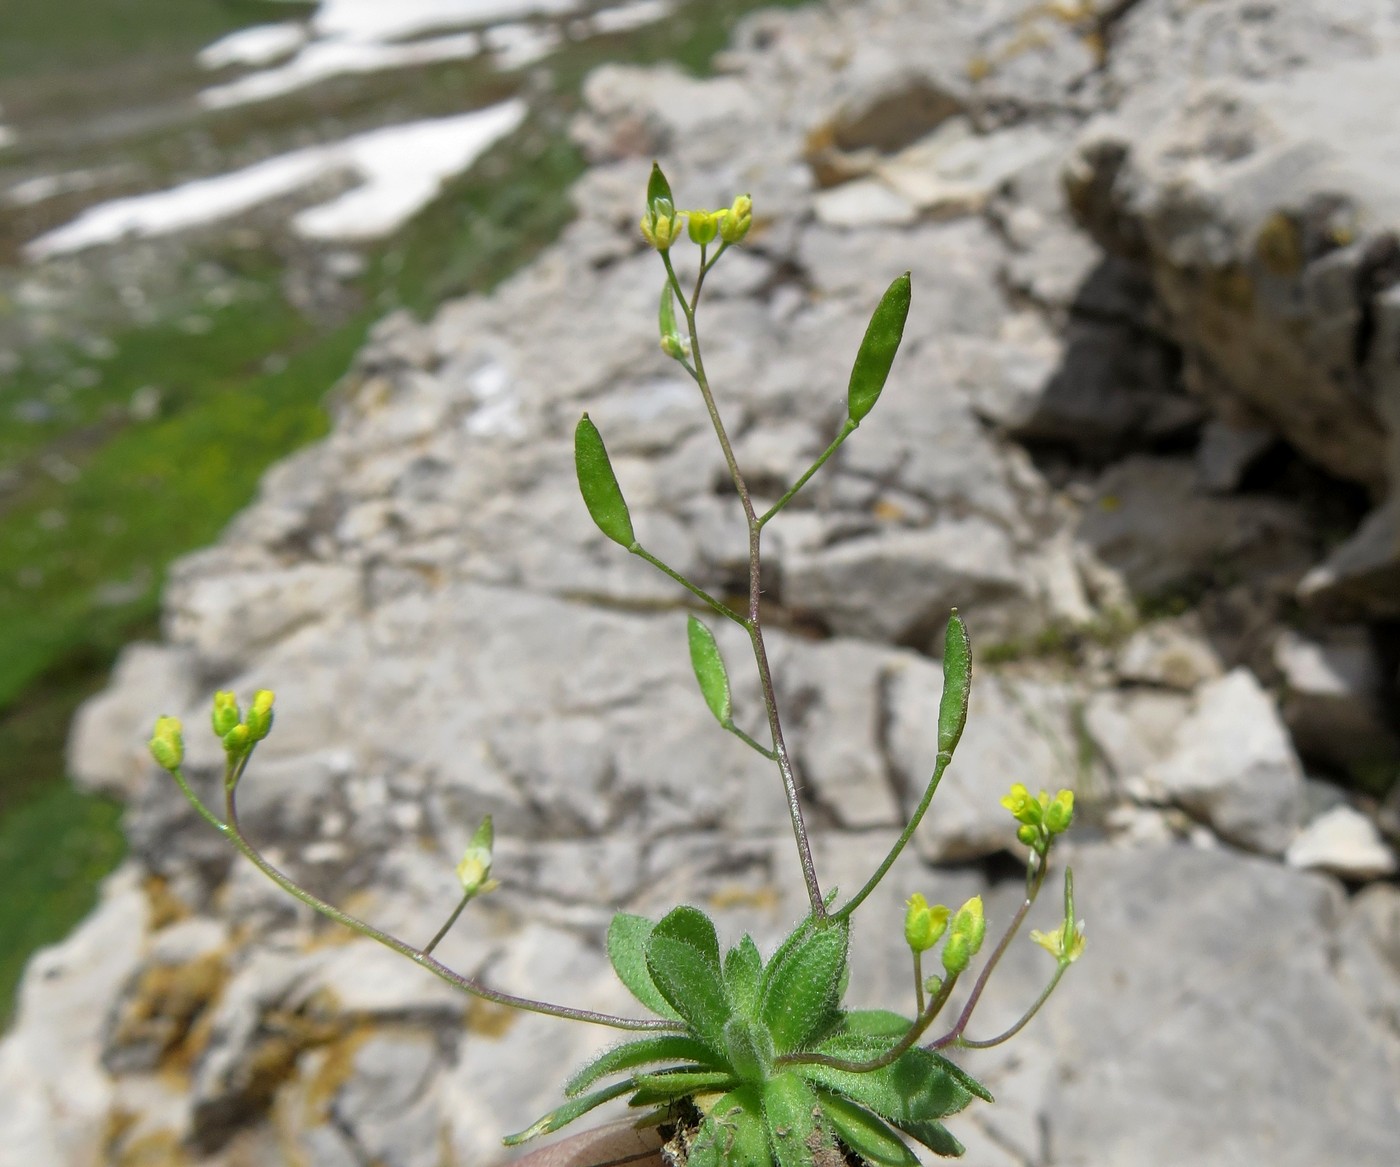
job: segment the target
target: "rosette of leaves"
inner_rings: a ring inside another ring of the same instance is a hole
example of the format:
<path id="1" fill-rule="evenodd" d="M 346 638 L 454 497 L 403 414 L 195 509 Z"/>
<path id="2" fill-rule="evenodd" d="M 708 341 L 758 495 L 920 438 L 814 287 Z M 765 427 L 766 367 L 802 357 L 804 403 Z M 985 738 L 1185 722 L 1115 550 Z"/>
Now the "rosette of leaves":
<path id="1" fill-rule="evenodd" d="M 682 1099 L 690 1099 L 703 1117 L 689 1148 L 689 1167 L 808 1167 L 832 1159 L 839 1142 L 877 1167 L 918 1167 L 907 1140 L 917 1141 L 941 1156 L 958 1156 L 964 1148 L 940 1121 L 965 1107 L 974 1096 L 992 1100 L 984 1086 L 937 1053 L 914 1045 L 888 1065 L 859 1073 L 817 1061 L 820 1056 L 849 1063 L 880 1058 L 911 1028 L 911 1020 L 889 1011 L 843 1011 L 840 1003 L 847 977 L 848 927 L 845 919 L 816 924 L 810 917 L 786 939 L 766 965 L 749 935 L 722 956 L 714 924 L 702 910 L 682 905 L 655 923 L 636 915 L 617 914 L 608 933 L 608 953 L 619 978 L 643 1005 L 675 1025 L 675 1032 L 650 1035 L 612 1048 L 583 1067 L 565 1087 L 572 1099 L 505 1142 L 513 1145 L 556 1130 L 607 1101 L 627 1095 L 631 1106 L 663 1112 Z M 621 1080 L 595 1090 L 596 1083 L 618 1074 Z"/>

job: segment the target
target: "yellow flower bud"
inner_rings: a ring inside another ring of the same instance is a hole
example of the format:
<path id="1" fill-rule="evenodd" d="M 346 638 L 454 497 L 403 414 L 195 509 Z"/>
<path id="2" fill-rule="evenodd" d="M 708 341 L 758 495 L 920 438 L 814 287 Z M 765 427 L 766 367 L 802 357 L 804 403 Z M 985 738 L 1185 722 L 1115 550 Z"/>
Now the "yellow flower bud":
<path id="1" fill-rule="evenodd" d="M 715 239 L 719 231 L 720 223 L 719 216 L 714 212 L 706 210 L 693 210 L 686 212 L 688 232 L 692 241 L 698 245 L 706 246 Z"/>
<path id="2" fill-rule="evenodd" d="M 237 724 L 223 736 L 223 744 L 225 752 L 230 760 L 239 760 L 248 750 L 253 745 L 247 724 Z"/>
<path id="3" fill-rule="evenodd" d="M 921 953 L 932 948 L 942 936 L 947 927 L 950 910 L 944 905 L 929 905 L 922 894 L 916 893 L 908 900 L 904 927 L 906 941 L 913 952 Z"/>
<path id="4" fill-rule="evenodd" d="M 273 719 L 272 707 L 275 697 L 274 692 L 267 690 L 259 690 L 255 695 L 246 720 L 251 742 L 258 742 L 267 737 L 270 731 Z"/>
<path id="5" fill-rule="evenodd" d="M 156 721 L 152 738 L 147 744 L 153 758 L 160 767 L 168 771 L 175 771 L 183 762 L 183 747 L 182 724 L 179 718 L 163 716 Z"/>
<path id="6" fill-rule="evenodd" d="M 1052 835 L 1063 833 L 1070 825 L 1074 811 L 1074 792 L 1063 788 L 1056 795 L 1044 812 L 1044 827 Z"/>
<path id="7" fill-rule="evenodd" d="M 211 719 L 213 730 L 216 736 L 222 739 L 230 730 L 243 719 L 236 696 L 232 691 L 219 691 L 214 694 Z"/>
<path id="8" fill-rule="evenodd" d="M 641 221 L 641 231 L 647 242 L 658 251 L 666 252 L 679 235 L 680 227 L 680 216 L 668 199 L 660 198 L 652 203 Z"/>
<path id="9" fill-rule="evenodd" d="M 955 934 L 950 934 L 941 954 L 942 963 L 949 975 L 955 976 L 961 974 L 967 967 L 970 961 L 972 953 L 970 945 L 966 937 Z"/>
<path id="10" fill-rule="evenodd" d="M 466 898 L 493 890 L 499 883 L 489 878 L 492 864 L 492 851 L 494 836 L 492 820 L 488 814 L 475 832 L 455 870 Z"/>
<path id="11" fill-rule="evenodd" d="M 1034 847 L 1041 841 L 1041 829 L 1030 825 L 1023 825 L 1018 828 L 1017 835 L 1018 840 L 1027 846 Z"/>
<path id="12" fill-rule="evenodd" d="M 969 955 L 974 955 L 981 947 L 986 932 L 986 923 L 981 896 L 974 896 L 961 907 L 953 918 L 950 926 L 950 942 L 953 936 L 959 936 L 966 939 L 969 946 Z"/>
<path id="13" fill-rule="evenodd" d="M 751 226 L 752 202 L 748 195 L 740 195 L 735 198 L 730 208 L 720 213 L 719 232 L 721 239 L 727 244 L 739 243 L 747 234 Z"/>

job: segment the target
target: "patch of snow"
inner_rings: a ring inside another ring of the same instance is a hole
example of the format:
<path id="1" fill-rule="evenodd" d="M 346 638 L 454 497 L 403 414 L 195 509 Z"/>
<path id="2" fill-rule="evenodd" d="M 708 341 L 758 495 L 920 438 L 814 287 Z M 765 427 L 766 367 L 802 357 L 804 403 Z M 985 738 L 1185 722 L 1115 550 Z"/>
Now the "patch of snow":
<path id="1" fill-rule="evenodd" d="M 484 33 L 484 39 L 498 69 L 508 71 L 526 67 L 546 57 L 558 45 L 560 37 L 556 29 L 550 26 L 519 23 L 509 23 L 492 27 Z"/>
<path id="2" fill-rule="evenodd" d="M 205 69 L 214 70 L 240 65 L 253 67 L 266 65 L 285 57 L 301 48 L 310 36 L 306 26 L 299 22 L 282 22 L 248 27 L 231 33 L 203 49 L 197 56 L 198 64 Z"/>
<path id="3" fill-rule="evenodd" d="M 115 200 L 86 209 L 77 219 L 32 241 L 23 249 L 26 259 L 37 260 L 119 240 L 124 237 L 163 235 L 225 219 L 302 188 L 315 179 L 337 171 L 351 171 L 360 177 L 361 185 L 321 205 L 302 211 L 293 219 L 293 229 L 312 238 L 367 239 L 391 233 L 434 197 L 445 179 L 468 168 L 490 146 L 513 131 L 523 119 L 528 107 L 518 98 L 485 109 L 375 130 L 332 143 L 308 147 L 223 175 L 192 181 L 164 191 Z"/>
<path id="4" fill-rule="evenodd" d="M 629 30 L 662 20 L 670 13 L 671 5 L 668 0 L 636 0 L 632 2 L 601 10 L 593 14 L 590 20 L 593 31 L 599 35 Z"/>
<path id="5" fill-rule="evenodd" d="M 535 16 L 556 16 L 576 11 L 579 0 L 323 0 L 311 22 L 316 35 L 374 42 L 403 39 L 430 31 L 471 26 Z"/>
<path id="6" fill-rule="evenodd" d="M 224 84 L 207 88 L 199 94 L 199 102 L 207 108 L 224 108 L 278 97 L 332 76 L 372 72 L 454 59 L 468 59 L 480 51 L 480 38 L 474 33 L 464 33 L 398 45 L 342 40 L 332 40 L 310 44 L 283 66 L 254 73 Z"/>

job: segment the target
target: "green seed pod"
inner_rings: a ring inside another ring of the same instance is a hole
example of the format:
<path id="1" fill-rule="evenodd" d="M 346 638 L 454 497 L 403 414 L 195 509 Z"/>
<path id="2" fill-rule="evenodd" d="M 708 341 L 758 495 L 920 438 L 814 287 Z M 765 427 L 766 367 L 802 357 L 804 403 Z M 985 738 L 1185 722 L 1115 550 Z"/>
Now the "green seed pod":
<path id="1" fill-rule="evenodd" d="M 961 737 L 967 717 L 972 669 L 970 641 L 966 628 L 955 608 L 947 624 L 943 660 L 944 680 L 939 712 L 938 749 L 940 753 L 952 753 Z"/>
<path id="2" fill-rule="evenodd" d="M 575 453 L 576 471 L 580 490 L 588 510 L 595 523 L 606 536 L 629 550 L 636 544 L 628 509 L 612 468 L 600 434 L 586 412 L 575 429 Z"/>
<path id="3" fill-rule="evenodd" d="M 869 414 L 881 394 L 900 344 L 910 305 L 911 293 L 911 275 L 907 272 L 892 283 L 885 293 L 871 318 L 853 366 L 848 389 L 848 412 L 851 421 L 858 424 Z"/>

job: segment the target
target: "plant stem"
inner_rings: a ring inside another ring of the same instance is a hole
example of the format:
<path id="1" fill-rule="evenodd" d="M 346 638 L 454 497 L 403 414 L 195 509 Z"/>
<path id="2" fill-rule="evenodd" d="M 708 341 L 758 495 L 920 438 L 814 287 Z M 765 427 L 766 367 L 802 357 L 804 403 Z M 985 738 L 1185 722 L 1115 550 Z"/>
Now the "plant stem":
<path id="1" fill-rule="evenodd" d="M 797 783 L 782 731 L 772 677 L 763 637 L 760 614 L 760 550 L 761 528 L 750 493 L 735 456 L 706 375 L 696 321 L 696 311 L 705 274 L 712 265 L 702 266 L 692 297 L 688 299 L 681 288 L 668 252 L 661 252 L 662 259 L 687 321 L 695 377 L 744 513 L 749 537 L 749 595 L 747 619 L 743 623 L 748 632 L 757 668 L 776 761 L 782 780 L 800 863 L 813 917 L 819 924 L 825 921 L 827 913 L 816 872 L 797 788 Z"/>
<path id="2" fill-rule="evenodd" d="M 1048 867 L 1046 859 L 1042 856 L 1033 879 L 1022 902 L 989 958 L 983 967 L 955 1024 L 947 1033 L 929 1044 L 926 1048 L 936 1050 L 959 1041 L 993 972 L 1028 913 L 1043 884 Z"/>
<path id="3" fill-rule="evenodd" d="M 922 951 L 913 950 L 913 967 L 916 995 L 916 1015 L 922 1014 L 925 1005 L 922 966 Z"/>
<path id="4" fill-rule="evenodd" d="M 1013 1037 L 1031 1020 L 1052 994 L 1070 963 L 1066 961 L 1058 963 L 1054 974 L 1038 998 L 1021 1018 L 1010 1028 L 993 1038 L 984 1040 L 974 1040 L 959 1036 L 956 1044 L 961 1047 L 972 1048 L 990 1048 L 1002 1043 Z"/>
<path id="5" fill-rule="evenodd" d="M 464 895 L 462 899 L 458 904 L 438 931 L 422 950 L 424 955 L 429 955 L 447 934 L 455 923 L 471 899 L 472 895 Z"/>
<path id="6" fill-rule="evenodd" d="M 762 745 L 749 735 L 731 722 L 723 727 L 767 759 L 776 762 L 777 758 L 776 753 L 771 749 Z"/>
<path id="7" fill-rule="evenodd" d="M 831 916 L 835 922 L 847 917 L 865 900 L 878 885 L 912 837 L 928 808 L 946 770 L 952 759 L 952 754 L 946 751 L 938 753 L 934 771 L 918 806 L 906 825 L 903 831 L 882 862 L 858 893 Z"/>
<path id="8" fill-rule="evenodd" d="M 264 857 L 245 837 L 239 824 L 235 795 L 237 780 L 246 766 L 251 750 L 239 767 L 232 781 L 226 782 L 225 804 L 227 819 L 226 832 L 237 849 L 265 875 L 286 892 L 323 915 L 407 957 L 441 979 L 464 991 L 494 1003 L 527 1011 L 626 1030 L 676 1030 L 680 1026 L 672 1021 L 629 1018 L 552 1004 L 491 989 L 473 978 L 457 973 L 432 957 L 426 950 L 418 949 L 323 901 L 296 883 Z"/>
<path id="9" fill-rule="evenodd" d="M 800 490 L 837 450 L 850 434 L 854 432 L 859 423 L 848 418 L 840 433 L 820 456 L 784 494 L 757 520 L 760 527 L 764 525 L 778 513 Z"/>
<path id="10" fill-rule="evenodd" d="M 722 602 L 694 584 L 650 552 L 646 551 L 639 543 L 634 543 L 628 550 L 650 564 L 684 587 L 718 614 L 746 628 L 747 624 L 745 620 Z"/>

